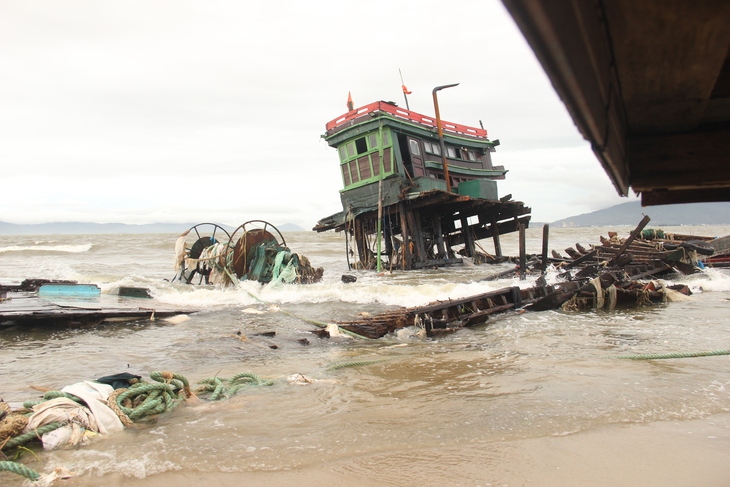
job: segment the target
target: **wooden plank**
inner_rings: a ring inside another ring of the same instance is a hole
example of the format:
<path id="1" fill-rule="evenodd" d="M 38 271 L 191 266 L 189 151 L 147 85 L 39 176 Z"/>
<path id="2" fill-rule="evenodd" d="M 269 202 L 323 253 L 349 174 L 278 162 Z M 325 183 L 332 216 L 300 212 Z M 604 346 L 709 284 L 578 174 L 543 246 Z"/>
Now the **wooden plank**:
<path id="1" fill-rule="evenodd" d="M 585 254 L 574 260 L 562 268 L 569 269 L 584 263 L 591 260 L 596 257 L 597 253 L 595 249 Z"/>
<path id="2" fill-rule="evenodd" d="M 641 202 L 642 206 L 648 206 L 663 205 L 681 203 L 714 202 L 730 201 L 730 188 L 701 188 L 703 189 L 680 190 L 670 190 L 664 189 L 646 190 L 641 193 Z"/>
<path id="3" fill-rule="evenodd" d="M 65 323 L 82 322 L 99 322 L 113 318 L 124 318 L 128 319 L 143 318 L 148 318 L 153 314 L 159 317 L 166 317 L 184 314 L 192 314 L 197 310 L 177 310 L 149 307 L 145 308 L 137 307 L 117 307 L 105 306 L 98 303 L 80 303 L 72 305 L 53 303 L 39 297 L 34 293 L 10 292 L 7 299 L 0 302 L 0 325 L 21 323 L 48 324 L 52 325 Z"/>
<path id="4" fill-rule="evenodd" d="M 616 264 L 616 260 L 626 251 L 631 244 L 640 234 L 643 229 L 650 220 L 650 216 L 644 216 L 644 217 L 635 229 L 620 248 L 616 255 L 609 261 L 608 265 L 611 266 Z"/>
<path id="5" fill-rule="evenodd" d="M 473 313 L 462 319 L 461 324 L 463 326 L 471 326 L 483 323 L 487 321 L 489 317 L 493 314 L 504 312 L 514 308 L 516 306 L 512 303 L 499 306 L 495 306 L 495 307 L 483 310 Z"/>

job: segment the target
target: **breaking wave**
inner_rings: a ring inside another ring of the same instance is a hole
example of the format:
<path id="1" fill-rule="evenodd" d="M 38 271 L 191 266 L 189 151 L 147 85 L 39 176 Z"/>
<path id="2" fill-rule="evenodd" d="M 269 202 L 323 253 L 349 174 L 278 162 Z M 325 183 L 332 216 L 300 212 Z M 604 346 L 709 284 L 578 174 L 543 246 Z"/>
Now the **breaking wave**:
<path id="1" fill-rule="evenodd" d="M 19 252 L 28 252 L 71 253 L 80 253 L 87 252 L 94 246 L 90 243 L 85 244 L 69 245 L 42 245 L 44 244 L 36 245 L 13 245 L 2 247 L 0 247 L 0 253 Z"/>

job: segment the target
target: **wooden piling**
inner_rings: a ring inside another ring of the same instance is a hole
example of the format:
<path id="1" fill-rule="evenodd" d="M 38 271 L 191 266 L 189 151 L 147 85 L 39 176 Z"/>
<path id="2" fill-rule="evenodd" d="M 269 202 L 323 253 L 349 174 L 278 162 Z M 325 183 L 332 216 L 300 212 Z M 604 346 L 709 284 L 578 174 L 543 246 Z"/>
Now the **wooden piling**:
<path id="1" fill-rule="evenodd" d="M 498 222 L 496 217 L 493 213 L 491 221 L 491 229 L 495 252 L 495 257 L 503 257 L 502 252 L 500 240 L 500 235 Z"/>
<path id="2" fill-rule="evenodd" d="M 548 255 L 549 225 L 545 224 L 543 227 L 542 250 L 541 274 L 545 275 L 548 263 Z"/>
<path id="3" fill-rule="evenodd" d="M 525 235 L 525 228 L 523 224 L 518 224 L 519 242 L 519 260 L 520 280 L 525 280 L 527 268 L 526 263 Z"/>

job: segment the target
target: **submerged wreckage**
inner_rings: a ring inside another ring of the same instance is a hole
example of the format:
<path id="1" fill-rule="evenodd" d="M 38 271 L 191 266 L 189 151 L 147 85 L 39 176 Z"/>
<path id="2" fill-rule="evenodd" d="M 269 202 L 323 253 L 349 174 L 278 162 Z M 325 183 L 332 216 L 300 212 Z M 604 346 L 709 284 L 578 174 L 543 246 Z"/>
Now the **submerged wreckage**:
<path id="1" fill-rule="evenodd" d="M 463 298 L 430 303 L 426 306 L 398 309 L 339 323 L 340 327 L 365 337 L 378 338 L 402 328 L 413 326 L 424 328 L 428 336 L 451 332 L 462 328 L 485 323 L 491 315 L 513 311 L 542 311 L 551 309 L 576 310 L 629 308 L 653 305 L 692 293 L 686 285 L 667 286 L 652 279 L 672 273 L 693 274 L 714 260 L 721 266 L 728 260 L 730 245 L 728 237 L 718 239 L 665 233 L 660 230 L 643 230 L 650 218 L 646 216 L 629 237 L 622 239 L 612 232 L 607 237 L 601 237 L 600 244 L 586 248 L 579 244 L 566 250 L 570 257 L 564 257 L 554 250 L 551 257 L 547 256 L 547 246 L 543 245 L 543 256 L 533 256 L 526 264 L 494 276 L 498 278 L 535 274 L 539 276 L 534 286 L 524 289 L 514 286 Z M 550 265 L 559 273 L 559 283 L 548 285 L 543 274 Z"/>
<path id="2" fill-rule="evenodd" d="M 531 210 L 521 202 L 511 200 L 511 195 L 498 197 L 496 180 L 505 179 L 505 167 L 493 165 L 491 157 L 500 140 L 489 140 L 486 129 L 440 121 L 436 92 L 453 84 L 434 88 L 435 118 L 400 108 L 394 102 L 378 101 L 356 109 L 348 102 L 348 112 L 326 124 L 326 132 L 322 137 L 338 151 L 340 171 L 344 187 L 340 192 L 343 210 L 319 221 L 313 229 L 318 232 L 333 230 L 346 232 L 348 266 L 360 269 L 398 268 L 405 270 L 461 264 L 461 256 L 479 258 L 479 240 L 493 238 L 495 256 L 502 257 L 499 236 L 529 224 Z"/>
<path id="3" fill-rule="evenodd" d="M 171 280 L 191 284 L 219 284 L 224 286 L 233 284 L 238 280 L 253 280 L 263 283 L 275 282 L 298 283 L 304 284 L 318 282 L 323 277 L 323 268 L 313 268 L 305 256 L 292 252 L 286 245 L 284 237 L 274 225 L 261 220 L 253 220 L 240 225 L 230 234 L 220 225 L 212 223 L 202 223 L 195 225 L 178 237 L 175 248 L 175 277 Z"/>

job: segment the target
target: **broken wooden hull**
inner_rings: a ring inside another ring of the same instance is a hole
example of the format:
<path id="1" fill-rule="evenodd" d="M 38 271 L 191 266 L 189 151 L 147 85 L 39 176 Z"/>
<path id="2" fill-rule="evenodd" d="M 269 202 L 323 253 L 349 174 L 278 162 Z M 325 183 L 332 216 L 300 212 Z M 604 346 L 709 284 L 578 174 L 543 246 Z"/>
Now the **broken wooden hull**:
<path id="1" fill-rule="evenodd" d="M 424 306 L 407 308 L 386 312 L 369 317 L 345 322 L 337 322 L 340 327 L 369 338 L 378 338 L 402 328 L 413 326 L 424 328 L 428 336 L 451 331 L 465 327 L 482 324 L 488 320 L 491 315 L 502 313 L 520 308 L 522 304 L 522 294 L 519 287 L 509 287 L 498 290 L 455 300 L 438 301 Z"/>
<path id="2" fill-rule="evenodd" d="M 3 298 L 0 302 L 0 327 L 16 325 L 61 326 L 95 326 L 109 320 L 134 320 L 172 317 L 178 315 L 196 313 L 195 309 L 169 309 L 152 306 L 147 307 L 127 306 L 111 306 L 89 301 L 79 301 L 72 304 L 58 304 L 38 296 L 36 292 L 6 290 Z"/>

